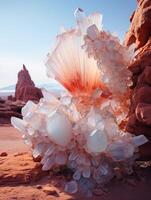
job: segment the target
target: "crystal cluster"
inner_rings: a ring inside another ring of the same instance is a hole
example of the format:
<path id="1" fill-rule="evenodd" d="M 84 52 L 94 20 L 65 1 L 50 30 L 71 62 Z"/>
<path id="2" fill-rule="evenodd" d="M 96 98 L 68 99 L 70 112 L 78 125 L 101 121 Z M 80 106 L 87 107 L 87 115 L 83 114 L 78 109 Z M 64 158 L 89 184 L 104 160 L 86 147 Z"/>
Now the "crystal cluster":
<path id="1" fill-rule="evenodd" d="M 77 192 L 78 188 L 82 188 L 90 195 L 96 185 L 108 182 L 116 173 L 117 169 L 123 169 L 129 173 L 135 156 L 134 155 L 137 150 L 137 147 L 147 142 L 147 140 L 143 135 L 135 136 L 121 130 L 118 124 L 119 115 L 119 110 L 122 110 L 123 117 L 127 114 L 125 109 L 121 106 L 126 105 L 128 93 L 128 83 L 130 78 L 130 74 L 126 67 L 131 61 L 132 57 L 130 51 L 122 46 L 119 42 L 117 38 L 106 32 L 102 31 L 99 21 L 100 17 L 97 13 L 86 17 L 84 13 L 81 9 L 77 9 L 75 13 L 77 23 L 77 27 L 71 30 L 67 30 L 57 36 L 57 43 L 52 52 L 48 54 L 47 63 L 47 75 L 53 77 L 65 87 L 59 90 L 59 94 L 42 89 L 43 97 L 37 105 L 29 100 L 22 110 L 23 119 L 12 117 L 11 121 L 13 126 L 19 129 L 23 134 L 24 141 L 33 148 L 33 157 L 41 156 L 42 170 L 48 170 L 65 165 L 73 171 L 73 179 L 65 185 L 65 191 L 72 193 Z"/>

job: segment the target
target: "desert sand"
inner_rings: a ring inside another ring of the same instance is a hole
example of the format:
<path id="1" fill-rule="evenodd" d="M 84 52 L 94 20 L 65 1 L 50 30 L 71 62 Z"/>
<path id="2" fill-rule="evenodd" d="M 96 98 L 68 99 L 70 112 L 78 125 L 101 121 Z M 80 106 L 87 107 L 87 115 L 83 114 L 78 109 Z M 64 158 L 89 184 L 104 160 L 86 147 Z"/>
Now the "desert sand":
<path id="1" fill-rule="evenodd" d="M 22 139 L 21 137 L 21 133 L 16 129 L 12 127 L 5 125 L 7 126 L 0 127 L 0 152 L 8 152 L 6 153 L 11 154 L 19 152 L 24 152 L 29 151 L 29 150 L 28 146 L 24 144 Z"/>
<path id="2" fill-rule="evenodd" d="M 0 127 L 0 153 L 5 152 L 9 155 L 5 156 L 0 156 L 0 200 L 11 200 L 15 199 L 22 200 L 53 200 L 57 199 L 64 200 L 69 200 L 73 199 L 82 200 L 91 199 L 98 200 L 96 199 L 107 200 L 143 200 L 141 199 L 150 200 L 151 198 L 151 193 L 150 189 L 151 183 L 151 171 L 150 162 L 142 162 L 136 170 L 136 174 L 124 178 L 114 179 L 107 185 L 103 188 L 99 188 L 95 193 L 94 197 L 92 198 L 85 197 L 80 194 L 79 193 L 73 196 L 66 194 L 63 190 L 63 181 L 69 179 L 68 174 L 64 173 L 58 173 L 54 174 L 51 172 L 41 172 L 41 166 L 39 162 L 34 162 L 32 158 L 30 149 L 24 144 L 21 137 L 21 133 L 12 127 L 8 125 L 6 126 Z"/>

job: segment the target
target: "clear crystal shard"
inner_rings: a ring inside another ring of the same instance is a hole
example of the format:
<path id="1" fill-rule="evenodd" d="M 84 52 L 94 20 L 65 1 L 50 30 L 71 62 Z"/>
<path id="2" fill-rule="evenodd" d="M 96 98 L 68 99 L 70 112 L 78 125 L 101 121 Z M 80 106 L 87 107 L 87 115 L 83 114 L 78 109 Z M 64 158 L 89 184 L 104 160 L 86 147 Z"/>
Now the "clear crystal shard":
<path id="1" fill-rule="evenodd" d="M 45 151 L 47 149 L 48 145 L 44 143 L 38 143 L 35 147 L 33 151 L 33 157 L 35 158 L 42 155 Z"/>
<path id="2" fill-rule="evenodd" d="M 68 182 L 65 186 L 65 191 L 68 193 L 73 194 L 77 192 L 78 190 L 78 186 L 76 181 L 72 181 Z"/>
<path id="3" fill-rule="evenodd" d="M 21 132 L 26 133 L 27 125 L 27 124 L 24 120 L 14 117 L 12 117 L 11 120 L 11 124 L 16 128 L 20 130 Z"/>
<path id="4" fill-rule="evenodd" d="M 90 178 L 91 172 L 91 171 L 90 167 L 84 167 L 83 170 L 82 174 L 84 178 Z"/>
<path id="5" fill-rule="evenodd" d="M 72 128 L 71 123 L 65 115 L 66 114 L 62 113 L 56 111 L 54 114 L 47 118 L 47 127 L 48 137 L 54 142 L 59 145 L 65 146 L 70 142 L 72 135 L 71 136 L 72 130 Z"/>
<path id="6" fill-rule="evenodd" d="M 147 141 L 148 143 L 148 139 L 143 135 L 138 135 L 140 136 L 135 136 L 132 138 L 132 142 L 136 145 L 134 146 L 138 146 L 137 147 L 142 145 L 146 143 Z"/>
<path id="7" fill-rule="evenodd" d="M 51 169 L 54 164 L 54 159 L 50 158 L 47 158 L 47 159 L 44 164 L 42 168 L 42 170 L 46 171 Z"/>
<path id="8" fill-rule="evenodd" d="M 95 130 L 89 134 L 87 140 L 87 146 L 88 152 L 93 153 L 99 153 L 105 151 L 105 150 L 107 146 L 108 140 L 107 142 L 107 137 L 105 133 L 105 132 L 99 130 Z"/>
<path id="9" fill-rule="evenodd" d="M 21 112 L 23 116 L 27 115 L 29 111 L 30 112 L 31 112 L 35 110 L 37 106 L 34 102 L 30 101 L 28 101 L 24 107 L 23 107 Z"/>
<path id="10" fill-rule="evenodd" d="M 55 149 L 54 145 L 50 145 L 48 149 L 45 154 L 47 156 L 51 156 L 51 153 L 52 155 Z"/>
<path id="11" fill-rule="evenodd" d="M 81 172 L 78 170 L 77 169 L 73 175 L 73 179 L 75 180 L 79 180 L 81 177 Z"/>

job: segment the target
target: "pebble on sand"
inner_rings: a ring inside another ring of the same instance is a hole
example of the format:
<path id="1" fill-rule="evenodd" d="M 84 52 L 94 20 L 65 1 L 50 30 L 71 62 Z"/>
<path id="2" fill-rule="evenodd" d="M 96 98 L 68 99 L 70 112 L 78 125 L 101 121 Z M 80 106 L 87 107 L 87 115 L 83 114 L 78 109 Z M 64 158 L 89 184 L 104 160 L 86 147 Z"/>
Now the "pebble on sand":
<path id="1" fill-rule="evenodd" d="M 0 157 L 6 157 L 8 155 L 7 152 L 2 152 L 1 154 L 0 152 Z"/>

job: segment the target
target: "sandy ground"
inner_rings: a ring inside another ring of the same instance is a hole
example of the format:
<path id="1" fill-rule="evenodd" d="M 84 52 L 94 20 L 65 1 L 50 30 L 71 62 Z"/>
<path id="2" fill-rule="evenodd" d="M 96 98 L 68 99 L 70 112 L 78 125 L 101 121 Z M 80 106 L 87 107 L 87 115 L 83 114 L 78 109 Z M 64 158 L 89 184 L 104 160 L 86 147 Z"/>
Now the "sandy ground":
<path id="1" fill-rule="evenodd" d="M 5 127 L 0 127 L 0 152 L 5 152 L 5 151 L 9 154 L 20 152 L 24 152 L 29 151 L 29 148 L 24 144 L 22 139 L 21 136 L 22 136 L 20 132 L 14 128 L 9 126 L 3 126 Z"/>
<path id="2" fill-rule="evenodd" d="M 61 185 L 61 182 L 63 178 L 62 176 L 53 176 L 49 174 L 42 175 L 38 174 L 39 175 L 39 179 L 31 181 L 23 183 L 24 172 L 32 179 L 34 173 L 37 169 L 35 164 L 32 160 L 30 150 L 23 142 L 21 137 L 21 133 L 12 127 L 7 126 L 3 127 L 0 127 L 0 153 L 7 152 L 8 156 L 0 158 L 0 200 L 11 200 L 15 199 L 20 200 L 56 200 L 54 199 L 63 200 L 70 200 L 74 199 L 81 200 L 86 200 L 90 198 L 81 196 L 81 194 L 77 194 L 74 196 L 65 193 Z M 137 175 L 129 176 L 128 178 L 120 180 L 112 180 L 107 187 L 101 190 L 99 194 L 89 199 L 98 200 L 98 199 L 105 200 L 151 200 L 151 166 L 145 166 L 146 162 L 144 162 L 139 170 L 138 169 Z M 14 157 L 15 153 L 19 155 L 18 157 Z M 26 152 L 28 153 L 21 153 Z"/>

